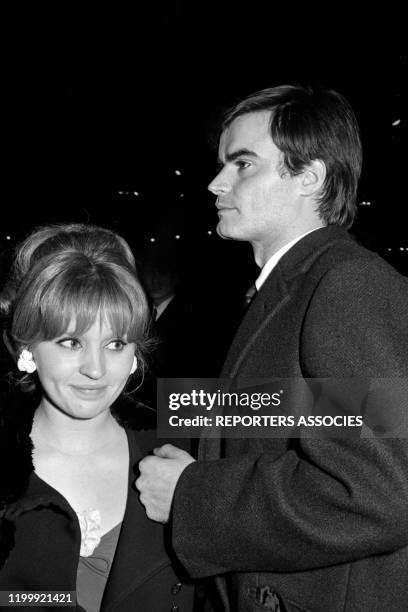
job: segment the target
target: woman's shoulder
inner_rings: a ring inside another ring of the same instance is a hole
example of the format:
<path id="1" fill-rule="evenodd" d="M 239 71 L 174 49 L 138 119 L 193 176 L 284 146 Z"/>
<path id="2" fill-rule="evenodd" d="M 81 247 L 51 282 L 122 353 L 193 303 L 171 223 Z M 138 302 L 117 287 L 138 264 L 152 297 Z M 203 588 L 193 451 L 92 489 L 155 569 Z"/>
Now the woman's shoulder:
<path id="1" fill-rule="evenodd" d="M 191 439 L 181 439 L 159 438 L 157 434 L 157 412 L 158 411 L 128 396 L 123 398 L 113 406 L 112 412 L 119 424 L 130 432 L 131 436 L 136 442 L 143 454 L 148 454 L 152 452 L 154 448 L 169 443 L 174 445 L 191 453 Z"/>
<path id="2" fill-rule="evenodd" d="M 125 428 L 136 431 L 151 431 L 155 430 L 157 421 L 156 416 L 156 411 L 145 404 L 129 396 L 123 396 L 113 405 L 111 410 L 113 415 L 120 425 Z"/>
<path id="3" fill-rule="evenodd" d="M 33 471 L 32 456 L 32 445 L 30 434 L 35 405 L 31 398 L 24 394 L 13 393 L 1 395 L 0 401 L 0 508 L 18 498 L 22 492 L 26 489 L 30 475 Z M 8 469 L 3 468 L 8 465 Z"/>

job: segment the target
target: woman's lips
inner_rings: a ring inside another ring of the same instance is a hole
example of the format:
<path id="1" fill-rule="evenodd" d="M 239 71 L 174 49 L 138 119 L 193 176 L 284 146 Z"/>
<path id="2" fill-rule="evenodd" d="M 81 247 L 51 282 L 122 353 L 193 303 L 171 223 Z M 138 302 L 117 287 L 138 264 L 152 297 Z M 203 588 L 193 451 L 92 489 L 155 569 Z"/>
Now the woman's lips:
<path id="1" fill-rule="evenodd" d="M 89 386 L 85 387 L 86 386 L 80 386 L 72 385 L 72 388 L 75 393 L 80 396 L 89 399 L 98 398 L 104 394 L 106 390 L 106 386 L 93 387 Z"/>

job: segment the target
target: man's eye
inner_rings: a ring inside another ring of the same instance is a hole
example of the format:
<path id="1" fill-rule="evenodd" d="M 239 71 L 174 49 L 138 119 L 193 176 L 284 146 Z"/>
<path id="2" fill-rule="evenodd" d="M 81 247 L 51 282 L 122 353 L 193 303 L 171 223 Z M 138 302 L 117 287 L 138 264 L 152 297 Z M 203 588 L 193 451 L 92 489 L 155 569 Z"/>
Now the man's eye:
<path id="1" fill-rule="evenodd" d="M 81 344 L 79 340 L 75 338 L 64 338 L 58 341 L 59 346 L 60 345 L 71 350 L 77 350 L 81 348 Z"/>
<path id="2" fill-rule="evenodd" d="M 240 170 L 243 169 L 249 168 L 251 164 L 249 162 L 242 160 L 237 160 L 236 164 Z"/>
<path id="3" fill-rule="evenodd" d="M 117 351 L 121 351 L 125 347 L 127 343 L 124 341 L 120 339 L 114 339 L 116 340 L 112 340 L 107 346 L 108 349 L 110 350 Z"/>

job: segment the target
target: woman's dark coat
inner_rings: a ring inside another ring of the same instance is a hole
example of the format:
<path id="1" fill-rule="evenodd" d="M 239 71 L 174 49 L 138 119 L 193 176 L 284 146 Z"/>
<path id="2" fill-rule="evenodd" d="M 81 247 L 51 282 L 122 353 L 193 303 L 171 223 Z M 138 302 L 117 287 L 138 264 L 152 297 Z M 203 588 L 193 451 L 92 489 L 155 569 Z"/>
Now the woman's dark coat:
<path id="1" fill-rule="evenodd" d="M 0 488 L 0 570 L 0 591 L 16 590 L 55 591 L 74 591 L 80 545 L 80 532 L 78 520 L 73 510 L 62 496 L 33 473 L 31 432 L 33 408 L 20 399 L 0 408 L 0 455 L 1 463 Z M 172 564 L 166 544 L 163 526 L 148 519 L 134 487 L 138 461 L 156 445 L 154 430 L 155 413 L 132 402 L 117 411 L 117 419 L 126 429 L 129 443 L 130 459 L 128 500 L 114 560 L 100 609 L 104 612 L 115 611 L 168 612 L 172 610 L 192 611 L 193 587 L 184 583 L 181 573 Z"/>

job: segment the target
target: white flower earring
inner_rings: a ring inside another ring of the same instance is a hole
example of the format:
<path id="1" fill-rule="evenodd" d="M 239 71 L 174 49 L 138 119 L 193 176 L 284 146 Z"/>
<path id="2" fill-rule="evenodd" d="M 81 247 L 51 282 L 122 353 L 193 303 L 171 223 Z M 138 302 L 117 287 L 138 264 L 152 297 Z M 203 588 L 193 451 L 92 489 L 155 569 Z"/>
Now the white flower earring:
<path id="1" fill-rule="evenodd" d="M 130 374 L 132 374 L 136 371 L 137 367 L 137 358 L 138 357 L 134 356 L 133 362 L 130 372 Z"/>
<path id="2" fill-rule="evenodd" d="M 32 355 L 31 351 L 27 350 L 28 349 L 23 349 L 19 357 L 17 362 L 17 366 L 20 371 L 29 373 L 30 374 L 36 371 L 36 365 L 33 359 L 33 355 Z"/>

